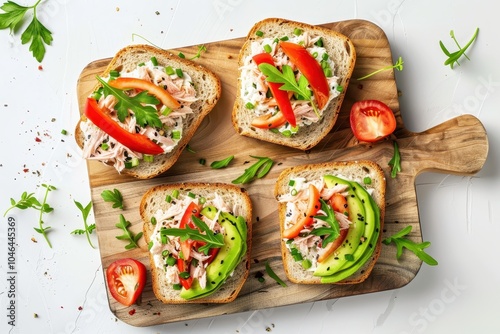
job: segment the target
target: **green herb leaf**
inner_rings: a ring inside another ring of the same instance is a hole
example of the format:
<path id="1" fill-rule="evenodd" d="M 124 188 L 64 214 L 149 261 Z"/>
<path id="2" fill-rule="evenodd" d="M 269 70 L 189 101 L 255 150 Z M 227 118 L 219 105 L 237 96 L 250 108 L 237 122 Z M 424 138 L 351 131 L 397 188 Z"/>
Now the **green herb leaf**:
<path id="1" fill-rule="evenodd" d="M 374 75 L 379 73 L 383 71 L 389 70 L 394 68 L 395 69 L 399 71 L 402 71 L 403 69 L 403 65 L 404 63 L 402 57 L 400 56 L 397 61 L 394 65 L 390 65 L 377 70 L 366 75 L 357 79 L 358 80 L 363 80 Z"/>
<path id="2" fill-rule="evenodd" d="M 95 224 L 88 225 L 87 223 L 87 219 L 89 215 L 92 208 L 92 202 L 90 201 L 85 207 L 79 202 L 75 200 L 74 201 L 74 202 L 78 209 L 81 211 L 83 219 L 84 225 L 84 229 L 77 229 L 71 232 L 71 234 L 76 234 L 80 235 L 82 234 L 86 234 L 87 240 L 91 247 L 95 248 L 90 239 L 90 235 L 93 231 L 95 228 Z"/>
<path id="3" fill-rule="evenodd" d="M 144 232 L 140 232 L 135 235 L 129 230 L 130 222 L 126 220 L 122 213 L 121 215 L 120 213 L 120 221 L 115 226 L 118 228 L 122 229 L 124 233 L 120 236 L 116 236 L 117 239 L 122 240 L 129 241 L 129 245 L 128 243 L 125 247 L 125 249 L 129 250 L 134 248 L 138 248 L 138 242 L 141 237 L 142 237 L 143 233 Z"/>
<path id="4" fill-rule="evenodd" d="M 118 101 L 115 107 L 119 120 L 123 123 L 128 116 L 131 110 L 134 114 L 137 122 L 140 126 L 144 127 L 148 125 L 159 128 L 163 125 L 159 117 L 158 110 L 152 106 L 159 103 L 158 99 L 147 94 L 147 90 L 130 98 L 123 90 L 112 87 L 108 83 L 98 76 L 96 76 L 97 80 L 103 85 L 105 95 L 112 95 L 116 97 Z M 144 103 L 148 105 L 143 105 Z"/>
<path id="5" fill-rule="evenodd" d="M 389 245 L 392 241 L 396 245 L 397 249 L 397 260 L 401 257 L 404 248 L 408 249 L 416 255 L 421 260 L 429 265 L 433 266 L 438 264 L 437 260 L 436 260 L 431 256 L 423 250 L 428 247 L 432 244 L 429 242 L 416 243 L 406 238 L 406 236 L 412 231 L 412 226 L 408 226 L 391 236 L 386 238 L 382 241 L 385 245 Z"/>
<path id="6" fill-rule="evenodd" d="M 113 191 L 109 190 L 104 190 L 101 194 L 101 196 L 105 202 L 109 202 L 113 203 L 112 207 L 115 208 L 119 208 L 123 210 L 123 199 L 122 195 L 119 190 L 115 188 Z"/>
<path id="7" fill-rule="evenodd" d="M 335 216 L 335 213 L 331 206 L 326 203 L 323 199 L 320 199 L 321 205 L 321 210 L 327 214 L 325 215 L 318 215 L 313 218 L 315 218 L 326 222 L 330 227 L 322 227 L 311 230 L 311 234 L 319 236 L 327 236 L 323 239 L 322 246 L 324 249 L 328 243 L 332 242 L 339 236 L 340 232 L 340 228 L 339 223 Z"/>
<path id="8" fill-rule="evenodd" d="M 442 41 L 439 42 L 440 47 L 444 54 L 448 57 L 444 63 L 445 66 L 450 65 L 450 68 L 453 69 L 455 63 L 459 65 L 461 64 L 457 61 L 463 56 L 469 60 L 470 60 L 468 56 L 464 53 L 471 45 L 477 37 L 479 30 L 477 27 L 472 37 L 466 45 L 462 48 L 459 44 L 455 37 L 453 29 L 450 31 L 450 35 L 455 43 L 459 50 L 452 53 L 449 52 Z"/>
<path id="9" fill-rule="evenodd" d="M 394 151 L 392 159 L 388 162 L 388 166 L 392 166 L 391 175 L 392 178 L 396 178 L 398 172 L 401 172 L 401 159 L 399 150 L 398 145 L 396 141 L 394 141 Z"/>
<path id="10" fill-rule="evenodd" d="M 228 166 L 230 162 L 234 159 L 234 157 L 233 155 L 219 161 L 213 161 L 210 166 L 211 168 L 216 169 L 224 168 Z"/>
<path id="11" fill-rule="evenodd" d="M 5 13 L 0 13 L 0 29 L 10 28 L 11 32 L 15 31 L 17 26 L 21 21 L 26 13 L 30 8 L 30 7 L 21 6 L 14 2 L 10 1 L 5 3 L 0 7 Z"/>
<path id="12" fill-rule="evenodd" d="M 202 46 L 198 46 L 198 51 L 196 55 L 190 58 L 190 60 L 193 60 L 197 58 L 200 58 L 202 53 L 207 51 L 207 49 L 205 45 L 200 45 Z"/>
<path id="13" fill-rule="evenodd" d="M 236 179 L 231 182 L 234 184 L 243 184 L 252 182 L 255 179 L 264 177 L 270 170 L 274 164 L 273 160 L 267 157 L 262 157 L 252 156 L 250 157 L 258 159 L 258 161 L 248 168 L 247 168 L 243 174 Z"/>
<path id="14" fill-rule="evenodd" d="M 266 261 L 265 265 L 266 273 L 272 278 L 279 284 L 283 287 L 287 287 L 287 284 L 281 279 L 278 276 L 273 270 L 270 266 L 269 261 Z"/>

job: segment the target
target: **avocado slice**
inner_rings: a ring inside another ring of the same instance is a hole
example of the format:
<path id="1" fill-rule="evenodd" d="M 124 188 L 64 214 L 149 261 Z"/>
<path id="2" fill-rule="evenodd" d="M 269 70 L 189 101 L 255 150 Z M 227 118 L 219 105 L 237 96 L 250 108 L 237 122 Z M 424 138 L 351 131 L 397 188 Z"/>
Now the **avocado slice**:
<path id="1" fill-rule="evenodd" d="M 196 279 L 189 290 L 183 288 L 180 293 L 181 298 L 189 300 L 206 296 L 212 293 L 220 287 L 234 270 L 239 263 L 242 257 L 242 251 L 246 251 L 246 240 L 242 239 L 241 235 L 236 226 L 236 218 L 229 213 L 221 212 L 218 220 L 225 232 L 224 237 L 224 245 L 219 251 L 213 261 L 206 268 L 207 283 L 205 289 L 201 287 Z M 218 211 L 212 207 L 205 207 L 201 212 L 201 214 L 213 219 Z"/>
<path id="2" fill-rule="evenodd" d="M 356 250 L 361 243 L 361 239 L 365 229 L 365 208 L 355 191 L 353 185 L 348 181 L 331 175 L 327 175 L 323 177 L 327 187 L 332 187 L 336 184 L 348 185 L 347 191 L 348 195 L 346 199 L 349 207 L 349 220 L 353 223 L 350 227 L 344 242 L 331 256 L 321 263 L 319 263 L 313 275 L 316 276 L 329 276 L 341 269 L 345 264 L 352 263 L 356 260 L 353 257 Z"/>

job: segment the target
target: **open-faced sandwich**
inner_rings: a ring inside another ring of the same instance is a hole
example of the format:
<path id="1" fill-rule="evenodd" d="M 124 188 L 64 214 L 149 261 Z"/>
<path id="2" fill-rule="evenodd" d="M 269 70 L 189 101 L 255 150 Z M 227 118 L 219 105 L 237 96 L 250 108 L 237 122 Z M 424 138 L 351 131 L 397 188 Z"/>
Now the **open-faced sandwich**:
<path id="1" fill-rule="evenodd" d="M 311 284 L 328 283 L 351 284 L 363 282 L 370 274 L 380 253 L 385 207 L 385 178 L 382 169 L 376 164 L 370 161 L 352 161 L 350 162 L 332 162 L 320 164 L 292 167 L 283 171 L 279 177 L 275 187 L 275 195 L 279 203 L 279 213 L 282 255 L 285 271 L 289 280 L 296 283 Z"/>
<path id="2" fill-rule="evenodd" d="M 157 298 L 164 303 L 172 304 L 185 303 L 228 303 L 236 298 L 248 275 L 252 229 L 251 221 L 252 213 L 251 201 L 245 190 L 233 185 L 217 183 L 212 184 L 202 183 L 158 185 L 145 193 L 140 204 L 140 211 L 144 224 L 144 235 L 149 246 L 149 252 L 153 290 Z"/>
<path id="3" fill-rule="evenodd" d="M 356 54 L 352 42 L 345 36 L 329 29 L 277 18 L 270 18 L 256 23 L 250 31 L 239 55 L 239 73 L 237 95 L 232 114 L 233 125 L 239 134 L 282 145 L 304 150 L 310 149 L 328 134 L 336 120 L 355 64 Z"/>
<path id="4" fill-rule="evenodd" d="M 205 116 L 213 109 L 221 94 L 221 86 L 219 78 L 211 71 L 189 60 L 181 58 L 167 51 L 145 45 L 132 45 L 119 51 L 102 74 L 96 77 L 96 88 L 87 99 L 75 132 L 76 140 L 83 151 L 83 158 L 98 160 L 113 166 L 118 172 L 144 179 L 156 176 L 164 172 L 173 165 L 194 134 Z"/>

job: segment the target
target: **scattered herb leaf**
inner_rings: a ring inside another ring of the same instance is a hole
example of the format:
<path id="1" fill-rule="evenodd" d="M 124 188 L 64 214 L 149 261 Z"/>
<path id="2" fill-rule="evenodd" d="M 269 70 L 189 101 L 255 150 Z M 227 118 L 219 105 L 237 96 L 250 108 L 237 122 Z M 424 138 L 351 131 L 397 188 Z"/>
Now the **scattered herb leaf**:
<path id="1" fill-rule="evenodd" d="M 398 145 L 396 141 L 394 141 L 394 153 L 392 158 L 388 163 L 389 166 L 392 166 L 391 172 L 391 176 L 392 178 L 396 178 L 398 172 L 401 172 L 401 159 L 399 150 Z"/>
<path id="2" fill-rule="evenodd" d="M 404 63 L 402 57 L 400 56 L 397 61 L 394 65 L 390 65 L 377 70 L 366 75 L 357 79 L 358 80 L 363 80 L 374 75 L 379 73 L 383 71 L 389 70 L 394 68 L 395 69 L 399 71 L 402 71 L 403 69 L 403 65 Z"/>
<path id="3" fill-rule="evenodd" d="M 404 237 L 411 232 L 413 226 L 408 226 L 391 236 L 386 238 L 382 241 L 385 245 L 389 245 L 392 242 L 394 242 L 397 248 L 397 260 L 402 256 L 403 248 L 405 248 L 411 251 L 421 260 L 429 265 L 433 266 L 439 263 L 431 256 L 423 250 L 428 247 L 432 244 L 429 242 L 416 243 Z"/>
<path id="4" fill-rule="evenodd" d="M 195 59 L 200 58 L 202 53 L 207 51 L 207 49 L 205 45 L 200 45 L 202 46 L 198 46 L 198 51 L 196 55 L 190 58 L 190 60 L 194 60 Z"/>
<path id="5" fill-rule="evenodd" d="M 451 69 L 453 69 L 455 63 L 460 64 L 458 61 L 461 57 L 462 55 L 469 60 L 470 60 L 468 56 L 464 53 L 470 46 L 473 43 L 477 36 L 479 31 L 479 27 L 478 29 L 477 27 L 472 37 L 466 45 L 462 48 L 459 44 L 455 37 L 454 32 L 453 30 L 450 31 L 450 35 L 453 40 L 459 49 L 459 50 L 452 53 L 449 52 L 442 41 L 439 42 L 440 47 L 447 57 L 448 57 L 444 63 L 445 66 L 450 65 Z"/>
<path id="6" fill-rule="evenodd" d="M 112 207 L 114 208 L 118 208 L 123 209 L 123 199 L 122 195 L 119 190 L 115 188 L 116 189 L 110 190 L 104 190 L 101 194 L 101 196 L 105 202 L 109 202 L 113 203 Z"/>
<path id="7" fill-rule="evenodd" d="M 218 169 L 223 168 L 228 166 L 230 162 L 234 159 L 234 157 L 233 155 L 219 161 L 213 161 L 210 166 L 210 167 L 214 169 Z"/>
<path id="8" fill-rule="evenodd" d="M 281 279 L 278 276 L 273 270 L 270 266 L 269 261 L 266 261 L 265 265 L 266 273 L 272 278 L 279 284 L 283 287 L 287 287 L 287 284 Z"/>
<path id="9" fill-rule="evenodd" d="M 129 241 L 129 245 L 128 243 L 125 247 L 125 249 L 129 250 L 134 248 L 138 248 L 139 247 L 137 243 L 140 238 L 142 237 L 143 233 L 144 232 L 140 232 L 135 235 L 129 230 L 130 222 L 126 220 L 122 213 L 121 215 L 120 213 L 120 221 L 115 226 L 118 228 L 122 229 L 124 233 L 120 236 L 116 236 L 117 239 Z"/>
<path id="10" fill-rule="evenodd" d="M 248 168 L 247 168 L 243 174 L 236 179 L 231 182 L 234 184 L 242 184 L 249 183 L 256 178 L 261 178 L 265 176 L 269 171 L 274 164 L 273 160 L 267 157 L 263 157 L 251 156 L 253 158 L 258 159 L 258 161 Z"/>
<path id="11" fill-rule="evenodd" d="M 90 239 L 90 236 L 96 227 L 95 224 L 88 225 L 87 223 L 87 219 L 91 209 L 92 209 L 92 202 L 90 201 L 85 207 L 79 202 L 75 200 L 74 201 L 74 202 L 78 209 L 81 211 L 83 219 L 84 225 L 84 229 L 76 229 L 70 233 L 79 235 L 86 234 L 87 240 L 91 247 L 95 248 Z"/>
<path id="12" fill-rule="evenodd" d="M 320 215 L 313 217 L 326 222 L 330 227 L 322 227 L 311 230 L 311 234 L 318 236 L 327 236 L 323 239 L 322 246 L 324 249 L 328 243 L 332 242 L 339 236 L 340 232 L 340 228 L 339 223 L 335 216 L 334 210 L 322 199 L 320 199 L 321 205 L 321 210 L 327 214 L 325 215 Z"/>

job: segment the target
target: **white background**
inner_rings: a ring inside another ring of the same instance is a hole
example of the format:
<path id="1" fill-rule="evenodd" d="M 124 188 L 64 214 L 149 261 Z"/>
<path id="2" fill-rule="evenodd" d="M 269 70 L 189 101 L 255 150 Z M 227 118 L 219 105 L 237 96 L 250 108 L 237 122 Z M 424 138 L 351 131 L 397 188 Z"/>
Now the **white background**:
<path id="1" fill-rule="evenodd" d="M 26 46 L 20 44 L 20 32 L 12 35 L 6 30 L 0 32 L 0 111 L 3 124 L 0 137 L 0 210 L 2 214 L 9 206 L 10 196 L 18 199 L 22 191 L 34 192 L 39 199 L 42 195 L 41 183 L 50 183 L 58 188 L 49 195 L 49 202 L 56 210 L 44 218 L 51 227 L 52 250 L 33 229 L 38 218 L 34 211 L 11 211 L 17 222 L 17 295 L 16 328 L 8 325 L 7 271 L 6 218 L 0 220 L 0 266 L 1 270 L 0 331 L 18 333 L 259 333 L 309 333 L 500 333 L 500 267 L 498 263 L 500 227 L 500 177 L 498 173 L 500 135 L 500 79 L 498 27 L 498 15 L 493 1 L 367 1 L 252 1 L 232 0 L 184 1 L 104 1 L 46 0 L 39 7 L 39 17 L 53 33 L 54 41 L 47 51 L 41 71 Z M 416 185 L 423 238 L 433 244 L 427 251 L 440 262 L 436 267 L 423 266 L 413 281 L 401 289 L 371 294 L 145 328 L 132 327 L 115 318 L 108 308 L 99 251 L 90 248 L 84 237 L 70 235 L 70 231 L 82 226 L 82 218 L 72 200 L 87 204 L 90 198 L 86 166 L 71 135 L 79 116 L 75 85 L 81 70 L 91 61 L 112 56 L 122 46 L 145 41 L 131 36 L 135 32 L 165 49 L 242 37 L 257 20 L 275 16 L 316 24 L 359 18 L 370 20 L 380 26 L 388 37 L 395 58 L 402 56 L 405 63 L 403 72 L 396 72 L 397 87 L 402 93 L 400 105 L 404 123 L 411 131 L 422 131 L 461 114 L 472 114 L 479 118 L 489 134 L 489 157 L 484 167 L 476 176 L 468 177 L 425 173 L 418 177 Z M 463 46 L 477 27 L 481 28 L 478 39 L 467 53 L 471 61 L 465 59 L 453 70 L 443 64 L 445 57 L 438 45 L 440 39 L 454 51 L 449 33 L 452 28 Z M 69 131 L 68 137 L 61 134 L 62 128 Z"/>

